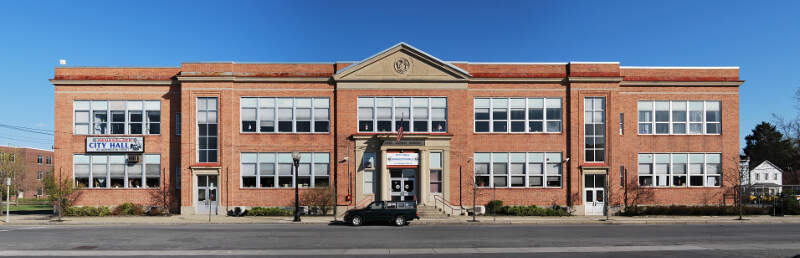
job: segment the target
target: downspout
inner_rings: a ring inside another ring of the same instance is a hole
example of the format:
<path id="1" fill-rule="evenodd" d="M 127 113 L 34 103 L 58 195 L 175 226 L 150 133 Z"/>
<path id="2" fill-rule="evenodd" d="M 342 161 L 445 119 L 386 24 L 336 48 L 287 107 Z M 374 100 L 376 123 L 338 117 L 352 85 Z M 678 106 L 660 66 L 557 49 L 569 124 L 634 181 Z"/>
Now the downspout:
<path id="1" fill-rule="evenodd" d="M 336 83 L 331 79 L 330 83 L 331 83 L 334 89 L 333 92 L 333 116 L 332 123 L 328 126 L 333 129 L 334 143 L 334 160 L 336 160 L 333 173 L 334 177 L 333 180 L 334 202 L 334 220 L 336 220 L 338 209 L 339 204 L 338 189 L 338 169 L 339 165 L 338 144 L 338 100 L 337 96 Z M 337 64 L 334 62 L 333 67 L 334 74 L 337 69 Z M 349 162 L 348 167 L 349 169 Z"/>
<path id="2" fill-rule="evenodd" d="M 571 85 L 569 81 L 570 68 L 570 64 L 566 64 L 566 76 L 565 85 L 566 91 L 565 100 L 569 101 L 569 105 L 564 105 L 566 110 L 566 116 L 565 117 L 568 122 L 562 124 L 569 125 L 564 128 L 567 137 L 566 152 L 566 157 L 571 159 L 572 153 L 572 149 L 571 147 L 573 143 L 572 138 L 572 134 L 571 130 L 572 124 L 571 113 L 571 109 L 573 102 L 571 98 Z M 571 198 L 572 183 L 571 162 L 567 162 L 566 173 L 565 172 L 566 178 L 565 182 L 566 188 L 566 204 L 568 207 L 572 207 L 572 196 Z"/>

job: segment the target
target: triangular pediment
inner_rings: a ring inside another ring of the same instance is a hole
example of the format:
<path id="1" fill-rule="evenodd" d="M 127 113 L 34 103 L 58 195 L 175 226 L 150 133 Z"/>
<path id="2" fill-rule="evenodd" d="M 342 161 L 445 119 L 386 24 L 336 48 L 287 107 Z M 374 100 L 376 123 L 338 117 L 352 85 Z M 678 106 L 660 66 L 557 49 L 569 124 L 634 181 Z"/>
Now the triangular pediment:
<path id="1" fill-rule="evenodd" d="M 400 43 L 392 47 L 362 61 L 351 65 L 344 69 L 338 72 L 334 76 L 335 81 L 464 81 L 471 77 L 469 73 L 451 64 L 442 61 L 424 52 L 404 43 Z"/>
<path id="2" fill-rule="evenodd" d="M 775 165 L 771 162 L 767 160 L 764 161 L 753 169 L 754 170 L 762 170 L 771 169 L 781 173 L 784 171 L 782 169 Z"/>

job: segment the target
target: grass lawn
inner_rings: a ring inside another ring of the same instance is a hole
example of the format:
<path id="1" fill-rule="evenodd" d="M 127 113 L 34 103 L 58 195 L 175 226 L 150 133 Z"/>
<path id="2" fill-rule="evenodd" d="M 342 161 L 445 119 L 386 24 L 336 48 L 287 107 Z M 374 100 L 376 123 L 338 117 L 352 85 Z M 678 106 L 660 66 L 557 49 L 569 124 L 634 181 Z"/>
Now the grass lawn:
<path id="1" fill-rule="evenodd" d="M 43 204 L 22 204 L 18 205 L 11 205 L 10 207 L 10 211 L 38 211 L 49 210 L 53 210 L 53 207 L 49 205 Z M 5 210 L 5 205 L 3 205 L 2 209 Z"/>

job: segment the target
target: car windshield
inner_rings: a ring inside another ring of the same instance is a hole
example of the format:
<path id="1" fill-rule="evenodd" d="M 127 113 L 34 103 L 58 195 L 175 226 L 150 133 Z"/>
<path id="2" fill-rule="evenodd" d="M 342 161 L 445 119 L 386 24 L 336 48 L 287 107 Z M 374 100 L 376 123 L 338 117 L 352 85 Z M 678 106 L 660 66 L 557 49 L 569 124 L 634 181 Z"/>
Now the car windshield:
<path id="1" fill-rule="evenodd" d="M 372 202 L 374 203 L 370 204 L 369 208 L 372 209 L 383 209 L 384 203 L 382 202 Z"/>

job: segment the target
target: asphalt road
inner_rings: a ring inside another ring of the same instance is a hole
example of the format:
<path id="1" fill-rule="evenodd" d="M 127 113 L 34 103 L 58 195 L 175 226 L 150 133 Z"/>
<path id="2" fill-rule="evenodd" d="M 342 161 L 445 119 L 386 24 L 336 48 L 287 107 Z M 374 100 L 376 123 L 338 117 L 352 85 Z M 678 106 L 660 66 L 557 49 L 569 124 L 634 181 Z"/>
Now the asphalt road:
<path id="1" fill-rule="evenodd" d="M 0 256 L 132 256 L 170 256 L 285 256 L 308 257 L 337 255 L 341 257 L 366 257 L 395 255 L 403 257 L 604 257 L 700 257 L 793 257 L 800 254 L 800 224 L 684 225 L 415 225 L 406 227 L 376 226 L 353 227 L 336 225 L 236 224 L 191 225 L 63 226 L 0 226 Z"/>

